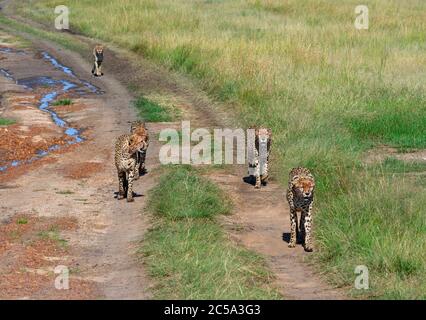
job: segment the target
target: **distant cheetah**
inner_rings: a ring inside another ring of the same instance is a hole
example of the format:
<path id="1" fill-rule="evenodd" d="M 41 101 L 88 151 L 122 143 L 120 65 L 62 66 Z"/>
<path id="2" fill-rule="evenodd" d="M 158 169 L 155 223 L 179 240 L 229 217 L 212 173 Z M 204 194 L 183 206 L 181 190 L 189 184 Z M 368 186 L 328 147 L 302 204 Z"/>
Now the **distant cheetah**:
<path id="1" fill-rule="evenodd" d="M 262 127 L 258 128 L 253 126 L 248 129 L 255 129 L 255 138 L 251 147 L 253 157 L 248 159 L 249 167 L 248 172 L 250 176 L 255 178 L 255 188 L 260 188 L 262 184 L 266 185 L 268 181 L 269 175 L 269 159 L 272 140 L 272 133 L 271 129 Z M 264 154 L 260 154 L 264 151 Z"/>
<path id="2" fill-rule="evenodd" d="M 102 71 L 103 53 L 104 47 L 101 45 L 96 45 L 93 50 L 94 61 L 94 65 L 92 69 L 92 74 L 95 76 L 101 76 L 103 75 Z"/>

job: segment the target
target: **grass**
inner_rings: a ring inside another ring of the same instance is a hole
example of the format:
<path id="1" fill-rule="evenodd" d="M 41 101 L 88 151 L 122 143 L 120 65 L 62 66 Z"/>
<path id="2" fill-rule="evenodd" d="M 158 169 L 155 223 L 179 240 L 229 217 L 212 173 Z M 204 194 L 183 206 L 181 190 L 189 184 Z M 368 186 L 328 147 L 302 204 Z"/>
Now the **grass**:
<path id="1" fill-rule="evenodd" d="M 329 279 L 339 285 L 353 287 L 355 265 L 363 264 L 371 268 L 371 290 L 353 293 L 364 297 L 395 298 L 424 298 L 424 272 L 426 261 L 422 248 L 426 247 L 425 216 L 421 206 L 426 202 L 426 183 L 424 175 L 413 176 L 401 171 L 401 164 L 390 161 L 379 168 L 362 164 L 363 155 L 366 150 L 384 144 L 399 149 L 426 149 L 426 98 L 425 93 L 426 57 L 426 3 L 421 0 L 410 0 L 401 5 L 398 1 L 365 0 L 370 12 L 370 26 L 368 30 L 355 30 L 354 25 L 354 9 L 357 4 L 350 0 L 331 1 L 267 0 L 203 1 L 146 0 L 134 1 L 69 0 L 67 4 L 71 9 L 71 29 L 128 49 L 167 67 L 189 75 L 214 98 L 223 102 L 238 115 L 242 124 L 247 125 L 255 123 L 269 126 L 274 132 L 273 173 L 284 186 L 289 168 L 296 166 L 306 166 L 312 169 L 317 179 L 316 208 L 316 239 L 320 250 L 312 256 L 319 269 L 328 271 Z M 53 19 L 53 6 L 62 4 L 60 0 L 22 1 L 22 13 L 40 20 Z M 424 172 L 419 166 L 415 171 Z"/>
<path id="2" fill-rule="evenodd" d="M 74 192 L 69 190 L 59 190 L 61 191 L 56 191 L 56 194 L 65 195 L 69 195 L 74 194 Z"/>
<path id="3" fill-rule="evenodd" d="M 72 105 L 72 103 L 73 103 L 71 99 L 62 99 L 55 101 L 53 104 L 53 106 L 59 106 Z"/>
<path id="4" fill-rule="evenodd" d="M 192 173 L 189 168 L 182 168 L 184 169 L 174 170 L 170 173 L 162 177 L 158 186 L 154 188 L 155 201 L 151 202 L 151 211 L 162 217 L 166 217 L 170 220 L 178 220 L 184 218 L 211 218 L 219 214 L 228 214 L 231 205 L 228 199 L 224 198 L 217 186 L 208 180 Z M 176 195 L 181 193 L 181 197 Z"/>
<path id="5" fill-rule="evenodd" d="M 17 220 L 17 224 L 24 225 L 22 224 L 26 224 L 28 223 L 28 219 L 26 218 L 20 218 Z"/>
<path id="6" fill-rule="evenodd" d="M 57 245 L 63 248 L 66 248 L 68 245 L 68 241 L 62 238 L 58 229 L 56 226 L 51 226 L 48 230 L 40 231 L 38 234 L 38 236 L 42 239 L 51 240 L 57 243 Z"/>
<path id="7" fill-rule="evenodd" d="M 2 118 L 0 116 L 0 126 L 1 126 L 5 125 L 3 126 L 14 124 L 15 122 L 14 120 Z"/>
<path id="8" fill-rule="evenodd" d="M 216 185 L 199 175 L 197 171 L 188 166 L 168 167 L 157 186 L 151 191 L 149 199 L 149 208 L 155 218 L 155 227 L 148 231 L 140 251 L 143 256 L 143 260 L 147 265 L 150 276 L 155 280 L 154 297 L 160 299 L 278 299 L 279 295 L 271 283 L 271 275 L 267 270 L 263 259 L 251 252 L 236 245 L 229 240 L 217 220 L 218 215 L 230 213 L 231 203 Z"/>
<path id="9" fill-rule="evenodd" d="M 152 101 L 148 99 L 141 95 L 134 103 L 135 108 L 137 109 L 140 115 L 145 121 L 150 122 L 169 122 L 173 120 L 173 114 L 171 110 Z"/>
<path id="10" fill-rule="evenodd" d="M 380 166 L 383 168 L 384 172 L 391 173 L 407 173 L 422 172 L 426 172 L 426 162 L 415 161 L 411 161 L 409 162 L 400 160 L 393 157 L 389 157 L 385 159 L 385 160 Z"/>

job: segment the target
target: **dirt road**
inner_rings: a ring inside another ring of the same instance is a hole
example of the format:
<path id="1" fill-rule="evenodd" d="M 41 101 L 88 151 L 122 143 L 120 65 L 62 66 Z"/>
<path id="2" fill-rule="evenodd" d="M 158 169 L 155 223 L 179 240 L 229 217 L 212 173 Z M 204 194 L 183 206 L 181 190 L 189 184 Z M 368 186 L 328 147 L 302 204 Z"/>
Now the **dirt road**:
<path id="1" fill-rule="evenodd" d="M 56 256 L 44 256 L 40 258 L 50 263 L 39 268 L 13 269 L 14 250 L 23 250 L 9 239 L 12 245 L 7 248 L 8 259 L 1 259 L 0 269 L 12 273 L 31 273 L 44 274 L 60 264 L 71 268 L 71 291 L 76 288 L 72 294 L 65 295 L 54 288 L 52 276 L 32 291 L 24 290 L 8 293 L 7 297 L 28 298 L 53 298 L 140 299 L 149 298 L 149 282 L 140 263 L 135 260 L 136 242 L 142 239 L 149 222 L 143 209 L 146 203 L 146 192 L 157 182 L 155 168 L 158 164 L 158 143 L 154 137 L 150 145 L 147 162 L 149 174 L 140 178 L 135 185 L 135 192 L 141 195 L 132 203 L 115 200 L 116 178 L 113 162 L 113 142 L 116 136 L 129 130 L 128 122 L 136 118 L 131 102 L 132 97 L 124 85 L 135 81 L 149 95 L 161 95 L 165 101 L 172 101 L 182 112 L 182 118 L 192 120 L 191 124 L 204 127 L 227 126 L 234 122 L 220 107 L 214 106 L 203 93 L 181 79 L 139 58 L 137 64 L 138 72 L 130 75 L 126 73 L 133 68 L 125 59 L 110 59 L 105 76 L 101 78 L 90 78 L 91 64 L 76 54 L 44 41 L 37 41 L 33 49 L 25 49 L 24 53 L 0 51 L 1 67 L 7 72 L 0 76 L 1 91 L 6 105 L 4 116 L 18 118 L 17 130 L 25 130 L 34 125 L 34 119 L 38 119 L 41 130 L 30 135 L 32 140 L 59 141 L 60 148 L 35 161 L 10 167 L 0 174 L 1 219 L 6 226 L 18 215 L 34 216 L 38 218 L 58 218 L 75 219 L 75 227 L 61 229 L 61 233 L 68 245 L 67 252 L 58 251 Z M 235 166 L 231 173 L 216 174 L 210 177 L 227 190 L 236 203 L 234 215 L 225 222 L 235 240 L 265 256 L 271 268 L 277 276 L 277 285 L 286 299 L 323 299 L 344 297 L 341 291 L 333 289 L 314 273 L 303 261 L 306 254 L 301 247 L 288 250 L 284 235 L 289 232 L 288 208 L 283 194 L 285 190 L 274 182 L 259 191 L 242 181 L 246 173 L 245 167 Z M 65 92 L 59 92 L 57 98 L 68 97 L 76 103 L 69 106 L 50 107 L 70 127 L 76 129 L 84 141 L 68 144 L 69 139 L 52 119 L 52 115 L 40 110 L 38 100 L 46 94 L 46 85 L 34 85 L 32 91 L 24 86 L 41 77 L 72 83 L 76 86 Z M 168 124 L 147 124 L 152 137 Z M 47 59 L 44 53 L 57 60 L 60 66 Z M 99 89 L 96 93 L 88 83 Z M 11 98 L 22 97 L 18 103 Z M 4 297 L 0 286 L 0 299 Z M 12 261 L 6 265 L 3 261 Z"/>
<path id="2" fill-rule="evenodd" d="M 129 130 L 129 121 L 136 119 L 134 111 L 130 106 L 132 98 L 126 89 L 112 77 L 90 78 L 90 64 L 74 54 L 40 42 L 33 49 L 2 51 L 1 67 L 8 72 L 9 77 L 2 77 L 1 92 L 5 111 L 2 116 L 17 119 L 17 134 L 36 139 L 47 140 L 49 135 L 61 138 L 62 128 L 55 124 L 54 117 L 45 110 L 40 110 L 41 100 L 49 89 L 43 79 L 55 81 L 66 81 L 76 86 L 65 93 L 60 86 L 52 85 L 59 98 L 64 95 L 74 101 L 71 106 L 51 107 L 68 126 L 79 130 L 84 141 L 73 144 L 62 144 L 59 149 L 50 151 L 45 157 L 28 162 L 23 161 L 19 164 L 4 171 L 1 176 L 2 182 L 0 189 L 1 205 L 1 219 L 6 223 L 17 214 L 41 217 L 61 217 L 77 219 L 78 229 L 63 234 L 72 251 L 65 257 L 49 257 L 49 259 L 78 271 L 75 278 L 91 283 L 95 287 L 92 294 L 83 298 L 148 298 L 144 272 L 132 253 L 137 241 L 141 240 L 147 224 L 142 213 L 145 202 L 145 193 L 155 182 L 152 174 L 138 180 L 135 191 L 140 195 L 133 204 L 115 200 L 116 183 L 115 168 L 113 164 L 113 145 L 115 137 Z M 55 298 L 55 290 L 48 290 L 44 286 L 27 296 L 11 295 L 17 298 Z M 154 140 L 150 147 L 153 152 L 148 157 L 148 166 L 152 168 L 156 145 Z M 42 55 L 48 52 L 50 57 L 59 57 L 59 66 Z M 92 87 L 87 83 L 92 83 L 104 93 L 90 91 Z M 29 135 L 34 126 L 38 128 L 39 134 Z M 64 71 L 67 66 L 72 73 Z M 9 272 L 23 272 L 13 269 Z M 50 270 L 56 265 L 50 264 Z M 71 291 L 73 282 L 71 277 Z"/>

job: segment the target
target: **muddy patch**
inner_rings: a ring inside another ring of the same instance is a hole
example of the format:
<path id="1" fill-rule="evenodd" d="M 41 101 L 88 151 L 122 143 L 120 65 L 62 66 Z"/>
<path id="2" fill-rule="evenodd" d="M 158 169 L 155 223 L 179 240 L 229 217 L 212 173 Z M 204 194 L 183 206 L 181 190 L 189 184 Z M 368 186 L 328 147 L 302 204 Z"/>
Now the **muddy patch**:
<path id="1" fill-rule="evenodd" d="M 41 296 L 45 299 L 76 299 L 93 297 L 97 295 L 94 283 L 80 280 L 75 274 L 79 263 L 72 258 L 74 250 L 69 247 L 65 233 L 73 232 L 78 229 L 77 219 L 70 217 L 53 218 L 45 217 L 39 217 L 29 214 L 17 214 L 0 222 L 0 299 L 36 299 Z M 54 269 L 60 265 L 65 265 L 70 269 L 69 290 L 58 290 L 55 286 L 55 280 L 57 276 Z"/>
<path id="2" fill-rule="evenodd" d="M 79 179 L 88 178 L 97 173 L 103 170 L 104 165 L 102 163 L 92 162 L 84 162 L 82 163 L 74 164 L 73 166 L 68 168 L 64 169 L 62 173 L 67 178 L 79 180 Z"/>

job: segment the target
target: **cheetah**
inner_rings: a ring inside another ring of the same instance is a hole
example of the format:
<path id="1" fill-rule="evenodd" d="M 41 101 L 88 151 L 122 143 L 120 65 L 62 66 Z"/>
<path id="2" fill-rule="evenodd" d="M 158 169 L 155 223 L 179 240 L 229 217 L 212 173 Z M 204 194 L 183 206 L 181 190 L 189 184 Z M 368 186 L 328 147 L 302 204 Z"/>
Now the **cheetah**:
<path id="1" fill-rule="evenodd" d="M 147 149 L 149 145 L 149 137 L 148 130 L 147 130 L 145 122 L 138 120 L 137 121 L 133 121 L 131 124 L 130 132 L 133 133 L 137 134 L 142 137 L 146 143 L 146 148 L 136 153 L 137 159 L 136 170 L 135 175 L 135 179 L 138 179 L 140 175 L 144 175 L 147 171 L 145 166 L 145 162 Z"/>
<path id="2" fill-rule="evenodd" d="M 248 173 L 250 176 L 255 178 L 255 188 L 257 189 L 261 187 L 261 184 L 266 185 L 268 181 L 269 177 L 269 159 L 271 147 L 272 139 L 272 133 L 271 129 L 262 127 L 258 128 L 253 126 L 248 129 L 255 129 L 255 136 L 252 142 L 251 150 L 249 150 L 248 163 L 249 163 Z"/>
<path id="3" fill-rule="evenodd" d="M 299 232 L 304 236 L 304 247 L 305 251 L 309 252 L 313 251 L 312 240 L 312 209 L 314 197 L 315 181 L 313 176 L 307 168 L 298 167 L 291 170 L 289 177 L 289 183 L 287 193 L 287 199 L 289 204 L 290 210 L 291 236 L 290 234 L 289 248 L 294 248 L 296 244 L 296 240 Z M 298 230 L 297 215 L 297 211 L 301 211 L 300 224 L 299 223 L 300 228 Z"/>
<path id="4" fill-rule="evenodd" d="M 136 153 L 140 150 L 146 148 L 146 143 L 142 137 L 136 134 L 123 134 L 117 138 L 115 145 L 115 163 L 118 175 L 119 185 L 118 199 L 122 199 L 126 196 L 128 202 L 133 202 L 133 182 L 135 175 L 137 159 Z"/>
<path id="5" fill-rule="evenodd" d="M 101 66 L 103 61 L 103 53 L 104 47 L 101 45 L 96 45 L 93 50 L 94 61 L 94 65 L 92 69 L 92 74 L 97 77 L 103 75 Z"/>

